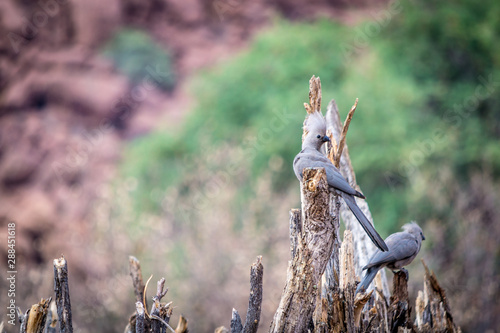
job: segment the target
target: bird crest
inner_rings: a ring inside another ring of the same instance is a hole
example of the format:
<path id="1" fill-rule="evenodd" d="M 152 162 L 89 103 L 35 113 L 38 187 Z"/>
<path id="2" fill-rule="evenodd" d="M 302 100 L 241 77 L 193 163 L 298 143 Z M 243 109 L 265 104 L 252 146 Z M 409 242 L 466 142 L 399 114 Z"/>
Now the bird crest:
<path id="1" fill-rule="evenodd" d="M 304 134 L 307 135 L 307 133 L 311 133 L 325 135 L 326 133 L 326 121 L 322 114 L 319 112 L 315 111 L 315 112 L 310 113 L 304 122 Z"/>
<path id="2" fill-rule="evenodd" d="M 416 222 L 413 221 L 403 225 L 402 229 L 407 232 L 410 233 L 418 234 L 422 233 L 422 229 L 421 228 Z"/>

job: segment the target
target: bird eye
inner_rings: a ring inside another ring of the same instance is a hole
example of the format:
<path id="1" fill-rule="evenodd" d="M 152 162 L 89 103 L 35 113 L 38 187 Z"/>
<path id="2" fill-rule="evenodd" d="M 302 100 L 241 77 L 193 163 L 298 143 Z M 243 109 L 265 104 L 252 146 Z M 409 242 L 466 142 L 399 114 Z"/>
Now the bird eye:
<path id="1" fill-rule="evenodd" d="M 317 135 L 318 140 L 320 137 L 321 139 L 321 135 Z"/>

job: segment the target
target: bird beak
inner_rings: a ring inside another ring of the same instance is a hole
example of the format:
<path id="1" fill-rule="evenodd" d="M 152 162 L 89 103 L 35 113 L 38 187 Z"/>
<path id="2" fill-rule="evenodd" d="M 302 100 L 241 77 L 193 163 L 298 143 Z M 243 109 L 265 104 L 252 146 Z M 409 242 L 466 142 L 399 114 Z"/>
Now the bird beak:
<path id="1" fill-rule="evenodd" d="M 329 137 L 325 135 L 322 139 L 323 142 L 330 142 L 331 141 Z"/>
<path id="2" fill-rule="evenodd" d="M 425 240 L 426 239 L 424 235 L 423 234 L 422 232 L 421 237 L 422 235 L 422 240 Z"/>

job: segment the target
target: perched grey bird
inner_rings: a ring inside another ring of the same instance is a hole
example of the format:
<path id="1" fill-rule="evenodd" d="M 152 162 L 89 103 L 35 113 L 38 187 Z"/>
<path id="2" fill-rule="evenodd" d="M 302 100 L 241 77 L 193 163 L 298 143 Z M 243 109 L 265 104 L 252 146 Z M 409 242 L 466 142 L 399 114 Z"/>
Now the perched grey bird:
<path id="1" fill-rule="evenodd" d="M 363 269 L 363 270 L 367 269 L 367 273 L 357 288 L 356 293 L 362 291 L 366 291 L 372 281 L 376 275 L 378 271 L 384 267 L 388 267 L 392 270 L 401 269 L 405 266 L 411 263 L 420 251 L 422 241 L 425 240 L 422 230 L 414 221 L 403 226 L 403 232 L 394 233 L 387 237 L 385 241 L 389 248 L 389 251 L 385 252 L 376 251 L 368 263 Z"/>
<path id="2" fill-rule="evenodd" d="M 377 232 L 374 227 L 366 217 L 356 203 L 354 196 L 365 199 L 364 195 L 352 188 L 331 161 L 324 155 L 320 151 L 321 146 L 326 142 L 330 140 L 326 133 L 326 123 L 324 117 L 318 112 L 314 112 L 308 116 L 305 123 L 305 127 L 307 134 L 302 144 L 302 150 L 295 158 L 293 164 L 294 171 L 299 181 L 302 181 L 303 173 L 303 168 L 320 167 L 325 168 L 328 184 L 332 192 L 338 190 L 344 200 L 372 241 L 381 251 L 388 251 L 388 248 L 381 236 Z"/>

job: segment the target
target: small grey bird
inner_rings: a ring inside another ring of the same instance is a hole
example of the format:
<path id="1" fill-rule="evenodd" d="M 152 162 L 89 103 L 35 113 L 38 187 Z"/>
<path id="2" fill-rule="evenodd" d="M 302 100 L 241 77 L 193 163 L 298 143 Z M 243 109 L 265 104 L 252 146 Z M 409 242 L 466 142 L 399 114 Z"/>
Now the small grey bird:
<path id="1" fill-rule="evenodd" d="M 403 269 L 403 267 L 411 263 L 420 251 L 422 241 L 425 240 L 422 230 L 415 222 L 411 222 L 402 227 L 404 231 L 395 233 L 387 237 L 385 241 L 389 248 L 389 251 L 385 252 L 376 251 L 368 263 L 363 269 L 363 270 L 367 269 L 367 273 L 357 288 L 356 293 L 362 291 L 366 291 L 372 281 L 375 277 L 378 271 L 384 267 L 388 267 L 392 270 Z"/>
<path id="2" fill-rule="evenodd" d="M 321 167 L 325 168 L 328 184 L 331 192 L 338 190 L 344 200 L 374 244 L 382 251 L 388 251 L 388 248 L 381 236 L 377 232 L 374 227 L 366 217 L 356 203 L 354 196 L 365 199 L 364 195 L 352 188 L 334 165 L 320 150 L 322 145 L 330 140 L 326 133 L 326 123 L 324 117 L 318 112 L 314 112 L 308 116 L 304 125 L 307 132 L 302 144 L 302 149 L 299 154 L 295 157 L 293 164 L 294 171 L 299 181 L 302 181 L 303 173 L 303 168 Z"/>

